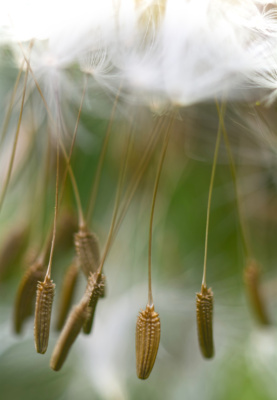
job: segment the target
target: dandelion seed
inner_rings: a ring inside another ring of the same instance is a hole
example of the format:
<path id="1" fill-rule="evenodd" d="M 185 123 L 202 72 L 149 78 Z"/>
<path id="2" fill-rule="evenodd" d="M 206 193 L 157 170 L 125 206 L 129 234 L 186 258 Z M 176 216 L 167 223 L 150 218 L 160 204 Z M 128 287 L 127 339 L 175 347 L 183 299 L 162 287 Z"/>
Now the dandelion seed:
<path id="1" fill-rule="evenodd" d="M 207 289 L 207 287 L 202 284 L 201 292 L 196 294 L 197 323 L 199 344 L 202 354 L 205 358 L 212 358 L 214 355 L 213 332 L 213 294 L 211 288 Z"/>
<path id="2" fill-rule="evenodd" d="M 198 336 L 200 348 L 204 358 L 212 358 L 214 354 L 213 333 L 213 325 L 212 327 L 213 319 L 213 294 L 211 288 L 207 289 L 206 281 L 207 267 L 208 236 L 209 232 L 210 211 L 213 187 L 219 148 L 221 138 L 222 122 L 225 112 L 225 104 L 223 104 L 219 113 L 219 122 L 215 147 L 211 176 L 210 184 L 209 188 L 207 209 L 206 226 L 205 236 L 204 259 L 203 274 L 201 292 L 197 294 L 196 308 Z"/>
<path id="3" fill-rule="evenodd" d="M 156 358 L 158 350 L 160 339 L 160 321 L 159 314 L 154 311 L 154 306 L 152 303 L 151 307 L 148 303 L 145 310 L 140 312 L 137 319 L 136 328 L 136 366 L 137 374 L 138 378 L 143 379 L 147 379 L 152 371 Z"/>
<path id="4" fill-rule="evenodd" d="M 52 280 L 46 278 L 43 282 L 39 282 L 37 288 L 36 309 L 35 313 L 34 334 L 36 351 L 41 354 L 43 354 L 46 352 L 48 345 L 50 326 L 52 307 L 55 289 L 55 285 Z"/>
<path id="5" fill-rule="evenodd" d="M 0 256 L 0 282 L 6 278 L 11 269 L 14 269 L 14 266 L 18 263 L 18 259 L 20 256 L 24 248 L 24 246 L 28 237 L 28 233 L 29 227 L 27 226 L 20 226 L 11 232 L 7 237 L 2 246 Z"/>
<path id="6" fill-rule="evenodd" d="M 97 271 L 96 273 L 90 275 L 88 279 L 88 283 L 86 291 L 89 298 L 89 316 L 84 324 L 83 328 L 83 332 L 86 334 L 90 334 L 91 331 L 94 318 L 95 311 L 97 304 L 99 298 L 104 297 L 106 280 L 105 276 L 100 273 L 100 275 Z"/>
<path id="7" fill-rule="evenodd" d="M 244 279 L 247 291 L 250 304 L 255 314 L 257 321 L 262 325 L 270 325 L 270 319 L 267 312 L 264 298 L 263 297 L 260 282 L 261 270 L 256 261 L 252 259 L 247 264 L 244 271 Z"/>
<path id="8" fill-rule="evenodd" d="M 148 261 L 148 303 L 145 310 L 141 311 L 137 319 L 136 328 L 136 365 L 137 375 L 139 379 L 147 379 L 152 371 L 155 362 L 160 340 L 160 321 L 159 314 L 154 311 L 154 308 L 152 292 L 151 269 L 152 234 L 154 212 L 158 187 L 163 164 L 167 149 L 174 117 L 173 113 L 165 135 L 160 161 L 158 167 L 154 186 L 152 204 L 150 217 L 149 232 Z"/>
<path id="9" fill-rule="evenodd" d="M 50 366 L 54 371 L 59 371 L 63 365 L 68 355 L 70 349 L 80 332 L 89 314 L 88 303 L 89 305 L 89 300 L 86 294 L 78 305 L 74 307 L 69 316 L 58 340 L 53 351 L 50 362 Z"/>
<path id="10" fill-rule="evenodd" d="M 57 330 L 61 330 L 64 324 L 70 308 L 73 298 L 76 286 L 79 270 L 79 268 L 74 261 L 69 267 L 66 272 L 61 291 L 60 300 L 60 304 L 58 312 L 57 321 L 57 325 L 56 323 Z"/>
<path id="11" fill-rule="evenodd" d="M 85 228 L 79 230 L 74 236 L 75 248 L 76 250 L 78 263 L 87 278 L 90 273 L 95 273 L 98 267 L 99 267 L 100 257 L 99 243 L 97 238 L 95 234 L 91 233 Z"/>
<path id="12" fill-rule="evenodd" d="M 44 277 L 45 271 L 41 262 L 37 261 L 27 270 L 22 279 L 18 288 L 16 298 L 14 312 L 14 329 L 17 334 L 21 333 L 23 324 L 26 318 L 32 314 L 35 302 L 36 292 L 38 281 L 42 281 Z"/>

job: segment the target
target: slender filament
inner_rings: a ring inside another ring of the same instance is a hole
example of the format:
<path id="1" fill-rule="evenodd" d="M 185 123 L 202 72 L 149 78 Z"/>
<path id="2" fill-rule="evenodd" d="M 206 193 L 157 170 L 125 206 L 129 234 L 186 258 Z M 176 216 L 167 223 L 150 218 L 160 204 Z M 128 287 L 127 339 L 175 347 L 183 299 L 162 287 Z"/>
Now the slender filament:
<path id="1" fill-rule="evenodd" d="M 59 141 L 57 141 L 57 146 L 56 153 L 57 151 L 56 159 L 57 157 L 56 178 L 55 198 L 54 224 L 53 225 L 53 233 L 50 252 L 49 261 L 46 274 L 45 281 L 46 279 L 50 280 L 51 278 L 51 271 L 53 255 L 55 242 L 56 232 L 57 219 L 58 207 L 58 198 L 59 172 Z"/>
<path id="2" fill-rule="evenodd" d="M 250 258 L 251 251 L 249 242 L 247 239 L 246 230 L 240 207 L 238 188 L 236 174 L 236 170 L 235 165 L 227 132 L 223 118 L 220 111 L 218 102 L 216 100 L 216 105 L 220 121 L 224 139 L 226 150 L 227 150 L 231 174 L 234 186 L 236 202 L 237 212 L 238 214 L 239 226 L 242 242 L 244 252 L 246 259 Z"/>
<path id="3" fill-rule="evenodd" d="M 208 239 L 209 227 L 210 211 L 212 194 L 215 174 L 218 155 L 219 148 L 221 137 L 221 127 L 222 125 L 220 121 L 218 127 L 218 128 L 215 148 L 213 160 L 212 170 L 210 184 L 209 189 L 208 200 L 207 211 L 206 224 L 205 239 L 204 260 L 203 275 L 202 284 L 205 288 L 206 286 L 206 271 L 207 259 Z M 223 103 L 221 107 L 221 111 L 220 112 L 222 116 L 224 116 L 225 110 L 225 104 Z"/>
<path id="4" fill-rule="evenodd" d="M 103 266 L 111 246 L 117 216 L 118 212 L 119 205 L 125 174 L 126 169 L 128 160 L 128 157 L 130 150 L 131 139 L 132 129 L 128 137 L 128 140 L 125 153 L 125 156 L 122 160 L 119 176 L 119 180 L 117 188 L 115 202 L 110 229 L 109 231 L 107 240 L 102 258 L 98 269 L 100 274 L 102 272 Z"/>
<path id="5" fill-rule="evenodd" d="M 86 219 L 88 223 L 91 221 L 95 204 L 97 192 L 98 190 L 100 178 L 101 173 L 104 159 L 106 153 L 109 140 L 111 132 L 111 128 L 113 123 L 116 110 L 121 90 L 121 84 L 118 90 L 118 92 L 114 101 L 108 126 L 106 132 L 104 140 L 99 159 L 96 172 L 94 179 L 94 182 L 91 193 L 90 198 Z"/>
<path id="6" fill-rule="evenodd" d="M 171 130 L 172 125 L 174 116 L 172 115 L 171 119 L 169 123 L 168 128 L 165 135 L 160 161 L 158 167 L 156 178 L 154 186 L 153 196 L 151 210 L 150 218 L 149 233 L 149 237 L 148 260 L 148 305 L 151 307 L 153 304 L 152 288 L 151 279 L 151 265 L 152 243 L 152 237 L 153 221 L 155 205 L 156 201 L 157 191 L 161 174 L 163 163 L 165 158 L 166 152 L 168 146 Z"/>
<path id="7" fill-rule="evenodd" d="M 24 103 L 28 76 L 29 68 L 27 68 L 25 74 L 23 90 L 21 104 L 18 122 L 15 136 L 13 144 L 12 152 L 11 157 L 9 163 L 7 174 L 4 183 L 3 188 L 1 192 L 0 199 L 0 210 L 1 210 L 6 193 L 10 179 L 12 171 L 15 156 L 18 140 L 19 134 L 22 118 Z"/>

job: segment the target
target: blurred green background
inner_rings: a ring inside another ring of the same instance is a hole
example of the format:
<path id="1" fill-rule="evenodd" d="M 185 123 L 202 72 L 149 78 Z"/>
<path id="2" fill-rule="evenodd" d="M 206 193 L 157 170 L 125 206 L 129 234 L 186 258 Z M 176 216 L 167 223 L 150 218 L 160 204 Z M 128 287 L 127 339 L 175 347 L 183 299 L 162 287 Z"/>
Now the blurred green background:
<path id="1" fill-rule="evenodd" d="M 54 252 L 53 277 L 56 287 L 49 347 L 45 355 L 36 354 L 33 341 L 33 317 L 25 324 L 23 334 L 16 336 L 13 331 L 13 310 L 17 289 L 33 249 L 37 253 L 53 220 L 55 175 L 55 134 L 50 143 L 46 117 L 41 100 L 29 78 L 21 132 L 22 140 L 18 146 L 13 174 L 0 216 L 1 261 L 0 304 L 0 398 L 13 400 L 58 399 L 115 399 L 260 400 L 276 400 L 277 343 L 275 310 L 277 293 L 275 268 L 277 223 L 276 214 L 275 143 L 266 140 L 259 130 L 253 131 L 257 114 L 254 107 L 237 104 L 228 105 L 226 124 L 236 164 L 240 204 L 253 254 L 262 267 L 262 289 L 273 325 L 266 328 L 259 326 L 248 303 L 243 280 L 245 261 L 242 248 L 234 187 L 231 177 L 226 150 L 222 141 L 216 175 L 211 208 L 207 272 L 207 283 L 214 291 L 214 328 L 215 358 L 209 361 L 203 360 L 198 346 L 196 326 L 195 293 L 200 291 L 202 276 L 207 202 L 218 119 L 215 104 L 204 104 L 178 110 L 160 181 L 154 219 L 152 254 L 153 292 L 155 307 L 161 318 L 161 342 L 155 366 L 148 381 L 138 381 L 135 366 L 135 325 L 138 312 L 145 307 L 147 300 L 147 266 L 149 221 L 153 187 L 162 144 L 163 128 L 157 146 L 105 263 L 104 271 L 107 277 L 107 297 L 99 302 L 92 334 L 88 337 L 79 336 L 62 370 L 54 373 L 48 365 L 58 334 L 55 330 L 56 311 L 65 270 L 74 256 L 72 232 L 65 224 L 63 216 L 76 220 L 76 207 L 71 185 L 68 181 L 59 216 L 61 234 Z M 103 250 L 110 226 L 121 161 L 124 154 L 130 124 L 134 125 L 133 142 L 124 188 L 131 182 L 138 164 L 143 155 L 156 119 L 163 118 L 167 124 L 168 116 L 158 116 L 140 103 L 126 104 L 123 98 L 119 103 L 101 176 L 96 205 L 90 227 L 98 236 Z M 71 163 L 85 210 L 88 202 L 113 102 L 111 97 L 94 82 L 89 82 Z M 18 70 L 13 54 L 8 48 L 2 47 L 0 71 L 0 115 L 3 122 Z M 71 99 L 60 100 L 68 134 L 62 137 L 69 148 L 79 107 L 82 89 L 82 78 L 73 66 L 67 73 L 77 89 Z M 19 112 L 23 80 L 22 76 L 6 137 L 1 146 L 1 186 L 4 179 Z M 85 287 L 85 279 L 80 275 L 74 301 L 78 302 Z M 20 230 L 18 241 L 13 236 Z"/>

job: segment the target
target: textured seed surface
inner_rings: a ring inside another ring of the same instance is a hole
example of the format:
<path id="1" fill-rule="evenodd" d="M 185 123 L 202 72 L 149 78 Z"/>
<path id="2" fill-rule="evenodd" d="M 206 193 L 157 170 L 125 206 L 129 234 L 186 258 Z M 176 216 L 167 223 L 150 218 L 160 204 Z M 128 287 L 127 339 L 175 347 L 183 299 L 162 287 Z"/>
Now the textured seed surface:
<path id="1" fill-rule="evenodd" d="M 80 229 L 74 236 L 75 246 L 79 266 L 81 267 L 86 277 L 88 278 L 90 273 L 96 272 L 100 262 L 100 256 L 99 243 L 97 238 L 94 234 L 89 232 L 85 230 Z"/>
<path id="2" fill-rule="evenodd" d="M 14 329 L 17 334 L 21 333 L 23 325 L 25 321 L 34 311 L 36 292 L 38 281 L 42 281 L 44 277 L 45 272 L 43 266 L 40 262 L 36 262 L 28 268 L 23 277 L 21 281 L 17 291 L 14 312 Z"/>
<path id="3" fill-rule="evenodd" d="M 46 352 L 48 345 L 52 307 L 55 289 L 55 285 L 51 279 L 45 279 L 44 282 L 39 282 L 37 286 L 36 307 L 35 314 L 34 331 L 35 345 L 37 352 L 43 354 Z"/>
<path id="4" fill-rule="evenodd" d="M 89 315 L 83 326 L 83 332 L 88 335 L 91 331 L 93 323 L 94 316 L 97 304 L 99 298 L 103 297 L 105 291 L 106 277 L 103 275 L 96 272 L 96 273 L 90 275 L 88 281 L 88 283 L 86 291 L 89 298 L 89 311 L 90 309 Z"/>
<path id="5" fill-rule="evenodd" d="M 137 319 L 136 330 L 136 366 L 137 374 L 138 378 L 143 379 L 147 379 L 151 372 L 155 362 L 160 340 L 160 321 L 159 314 L 154 311 L 154 305 L 147 304 L 146 309 L 140 312 Z"/>
<path id="6" fill-rule="evenodd" d="M 210 287 L 208 290 L 206 286 L 202 285 L 201 292 L 196 294 L 197 323 L 199 343 L 202 355 L 206 358 L 212 358 L 214 355 L 213 330 L 213 293 Z"/>
<path id="7" fill-rule="evenodd" d="M 76 263 L 72 263 L 67 270 L 64 279 L 60 297 L 59 302 L 59 308 L 57 318 L 57 330 L 61 330 L 64 324 L 70 308 L 73 298 L 76 286 L 79 271 L 79 267 Z"/>
<path id="8" fill-rule="evenodd" d="M 56 371 L 60 370 L 64 363 L 68 355 L 70 349 L 77 337 L 81 330 L 84 323 L 88 316 L 89 311 L 88 306 L 89 300 L 86 294 L 78 305 L 74 307 L 69 316 L 57 342 L 54 349 L 50 362 L 50 367 Z"/>
<path id="9" fill-rule="evenodd" d="M 247 265 L 244 271 L 244 279 L 250 303 L 253 310 L 256 316 L 258 322 L 262 325 L 270 325 L 270 319 L 268 315 L 266 310 L 265 301 L 263 297 L 261 288 L 260 284 L 261 270 L 258 264 L 252 259 Z"/>

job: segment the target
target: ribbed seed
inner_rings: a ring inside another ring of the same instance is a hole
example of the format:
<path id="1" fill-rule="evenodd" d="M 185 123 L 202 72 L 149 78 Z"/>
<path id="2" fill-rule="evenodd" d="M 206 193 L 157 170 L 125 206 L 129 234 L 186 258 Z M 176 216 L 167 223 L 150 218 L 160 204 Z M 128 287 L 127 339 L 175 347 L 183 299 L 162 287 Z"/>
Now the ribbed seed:
<path id="1" fill-rule="evenodd" d="M 147 379 L 149 376 L 153 368 L 158 350 L 160 339 L 160 321 L 159 314 L 154 311 L 154 305 L 147 304 L 146 309 L 140 312 L 137 319 L 136 328 L 136 369 L 138 378 L 143 379 Z"/>
<path id="2" fill-rule="evenodd" d="M 100 254 L 99 245 L 97 237 L 93 234 L 84 229 L 81 229 L 74 235 L 75 247 L 77 255 L 78 264 L 82 269 L 88 279 L 90 273 L 96 272 L 100 262 Z"/>
<path id="3" fill-rule="evenodd" d="M 261 270 L 259 266 L 254 260 L 250 260 L 244 270 L 244 279 L 247 290 L 250 303 L 255 314 L 258 322 L 262 325 L 270 325 L 270 319 L 267 313 L 265 304 L 263 296 L 261 291 L 260 282 Z"/>
<path id="4" fill-rule="evenodd" d="M 37 286 L 36 306 L 35 315 L 34 330 L 35 346 L 38 353 L 43 354 L 46 352 L 48 345 L 51 315 L 52 310 L 52 306 L 54 295 L 55 289 L 55 285 L 52 280 L 46 278 L 43 282 L 39 282 Z"/>
<path id="5" fill-rule="evenodd" d="M 208 358 L 212 358 L 214 355 L 213 330 L 213 293 L 210 287 L 209 289 L 204 285 L 202 285 L 201 292 L 196 294 L 197 323 L 199 344 L 203 357 Z"/>
<path id="6" fill-rule="evenodd" d="M 57 319 L 57 330 L 61 330 L 64 324 L 70 308 L 73 298 L 76 286 L 79 270 L 79 268 L 74 261 L 68 268 L 65 275 L 61 292 L 60 299 L 58 314 Z"/>
<path id="7" fill-rule="evenodd" d="M 35 301 L 36 292 L 38 281 L 43 280 L 45 272 L 42 263 L 36 262 L 28 268 L 23 277 L 18 288 L 16 298 L 14 312 L 14 329 L 17 334 L 21 333 L 22 327 L 25 320 L 28 317 L 33 314 Z"/>
<path id="8" fill-rule="evenodd" d="M 74 307 L 69 316 L 57 342 L 50 360 L 50 367 L 56 371 L 60 370 L 67 357 L 67 356 L 72 345 L 80 332 L 83 325 L 89 314 L 88 303 L 90 302 L 86 294 L 78 305 Z"/>
<path id="9" fill-rule="evenodd" d="M 88 281 L 88 283 L 86 291 L 89 298 L 89 315 L 83 326 L 83 332 L 88 335 L 91 331 L 94 317 L 95 311 L 97 304 L 99 298 L 103 297 L 105 291 L 106 277 L 103 275 L 97 272 L 95 273 L 90 275 Z"/>

